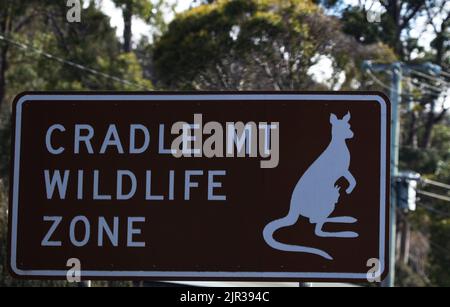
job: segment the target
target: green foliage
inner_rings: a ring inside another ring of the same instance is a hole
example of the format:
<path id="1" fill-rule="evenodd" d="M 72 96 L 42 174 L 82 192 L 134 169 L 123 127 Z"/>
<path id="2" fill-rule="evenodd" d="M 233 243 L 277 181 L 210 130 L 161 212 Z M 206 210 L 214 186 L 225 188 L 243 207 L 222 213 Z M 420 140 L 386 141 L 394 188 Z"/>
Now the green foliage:
<path id="1" fill-rule="evenodd" d="M 308 74 L 309 68 L 315 64 L 319 55 L 328 56 L 333 59 L 336 75 L 343 71 L 349 72 L 348 85 L 355 75 L 355 69 L 359 70 L 359 61 L 368 56 L 375 58 L 392 58 L 388 50 L 382 46 L 363 46 L 342 33 L 340 23 L 334 18 L 325 16 L 316 5 L 310 1 L 290 0 L 241 0 L 227 1 L 223 0 L 200 6 L 181 14 L 170 24 L 167 32 L 155 43 L 154 54 L 155 68 L 157 76 L 162 85 L 169 88 L 200 89 L 285 89 L 319 88 Z"/>
<path id="2" fill-rule="evenodd" d="M 448 203 L 423 196 L 419 198 L 419 210 L 410 218 L 415 229 L 424 233 L 429 237 L 429 248 L 430 252 L 427 264 L 427 276 L 431 284 L 437 286 L 449 286 L 450 272 L 449 267 L 450 259 L 448 253 L 450 249 L 450 209 Z M 446 183 L 450 183 L 450 125 L 446 124 L 436 125 L 433 129 L 433 139 L 431 148 L 425 150 L 409 147 L 401 149 L 401 168 L 406 169 L 412 169 L 421 173 L 427 178 Z M 409 268 L 404 267 L 402 273 L 398 277 L 399 285 L 409 285 L 414 281 L 418 281 L 415 273 Z M 420 188 L 425 190 L 439 194 L 444 195 L 446 190 L 427 185 Z"/>
<path id="3" fill-rule="evenodd" d="M 401 263 L 399 263 L 396 267 L 396 275 L 397 281 L 396 286 L 401 287 L 425 287 L 429 284 L 423 279 L 423 277 L 417 274 L 408 266 Z"/>
<path id="4" fill-rule="evenodd" d="M 152 33 L 149 33 L 148 37 L 154 36 L 158 36 L 166 31 L 167 25 L 164 14 L 168 12 L 175 12 L 175 8 L 178 2 L 177 0 L 170 2 L 166 0 L 113 0 L 116 6 L 122 10 L 123 17 L 125 25 L 124 38 L 124 44 L 131 44 L 132 33 L 132 29 L 131 25 L 133 21 L 133 17 L 139 18 L 148 24 L 152 26 Z M 132 46 L 127 46 L 128 48 Z"/>
<path id="5" fill-rule="evenodd" d="M 387 0 L 383 2 L 384 9 L 380 23 L 372 23 L 368 21 L 366 1 L 359 1 L 360 5 L 349 6 L 343 8 L 337 5 L 333 8 L 341 12 L 345 32 L 364 44 L 370 44 L 381 42 L 391 47 L 395 52 L 397 57 L 404 62 L 418 64 L 429 61 L 442 66 L 445 71 L 449 69 L 449 45 L 450 17 L 448 12 L 442 9 L 445 1 L 405 0 Z M 413 110 L 402 110 L 402 132 L 399 168 L 405 170 L 413 170 L 420 173 L 425 177 L 447 183 L 450 183 L 450 158 L 449 154 L 450 140 L 450 127 L 446 115 L 436 108 L 438 95 L 432 95 L 424 94 L 423 88 L 416 87 L 411 90 Z M 444 218 L 449 216 L 448 204 L 424 196 L 420 198 L 418 211 L 410 215 L 409 219 L 414 221 L 415 230 L 421 233 L 430 243 L 431 256 L 429 260 L 416 258 L 410 267 L 400 267 L 397 281 L 399 285 L 423 285 L 422 279 L 427 276 L 433 285 L 445 285 L 448 281 L 448 274 L 449 260 L 442 248 L 448 251 L 449 232 Z M 433 29 L 435 37 L 430 46 L 421 46 L 421 37 L 417 38 L 414 33 L 420 17 L 420 25 L 426 18 L 430 18 L 428 27 Z M 425 276 L 418 277 L 413 267 L 430 266 Z M 420 188 L 432 192 L 445 195 L 445 190 L 425 186 Z M 426 78 L 418 78 L 418 82 L 438 86 L 440 85 Z M 384 73 L 378 77 L 388 84 L 388 80 L 382 78 L 388 75 Z M 409 88 L 405 81 L 405 89 Z"/>
<path id="6" fill-rule="evenodd" d="M 382 23 L 370 23 L 367 19 L 367 12 L 365 8 L 355 7 L 350 7 L 343 12 L 342 20 L 344 21 L 344 26 L 343 28 L 344 32 L 355 37 L 360 42 L 366 44 L 372 44 L 380 42 L 391 43 L 395 38 L 395 33 L 387 14 L 382 14 Z"/>
<path id="7" fill-rule="evenodd" d="M 153 7 L 152 1 L 146 0 L 113 0 L 113 1 L 116 5 L 117 6 L 124 10 L 131 9 L 132 11 L 132 15 L 136 16 L 145 20 L 149 20 L 152 15 L 152 11 Z"/>
<path id="8" fill-rule="evenodd" d="M 433 6 L 433 4 L 426 5 L 426 0 L 387 0 L 379 1 L 383 8 L 381 15 L 381 23 L 368 21 L 368 10 L 374 10 L 374 2 L 366 0 L 360 1 L 356 4 L 352 5 L 344 5 L 343 1 L 337 1 L 317 0 L 316 2 L 325 7 L 332 8 L 342 14 L 342 19 L 345 24 L 345 32 L 352 35 L 360 41 L 366 43 L 382 42 L 388 45 L 396 51 L 397 55 L 404 59 L 408 57 L 408 48 L 406 43 L 409 39 L 417 18 L 422 17 L 426 14 L 427 6 Z M 440 6 L 437 2 L 435 5 Z"/>
<path id="9" fill-rule="evenodd" d="M 450 178 L 450 172 L 448 172 L 450 161 L 450 126 L 442 124 L 444 125 L 436 125 L 433 129 L 433 138 L 432 145 L 429 149 L 424 149 L 406 146 L 400 149 L 400 169 L 411 169 L 423 174 L 439 175 L 446 182 L 446 178 Z"/>
<path id="10" fill-rule="evenodd" d="M 83 13 L 83 22 L 78 24 L 70 24 L 64 21 L 65 16 L 58 14 L 58 9 L 52 11 L 58 30 L 56 35 L 45 27 L 45 19 L 35 25 L 48 30 L 31 32 L 15 35 L 14 39 L 21 41 L 27 41 L 36 48 L 47 52 L 66 61 L 81 64 L 87 69 L 81 69 L 38 54 L 30 50 L 23 50 L 16 47 L 10 56 L 11 64 L 7 73 L 7 101 L 11 101 L 17 93 L 27 90 L 82 90 L 86 89 L 95 90 L 140 90 L 153 88 L 151 83 L 143 78 L 143 73 L 134 54 L 121 54 L 120 44 L 115 34 L 115 29 L 111 28 L 108 17 L 91 5 Z M 125 84 L 103 76 L 89 72 L 89 68 L 130 82 Z"/>
<path id="11" fill-rule="evenodd" d="M 450 266 L 448 265 L 450 262 L 450 256 L 449 252 L 450 248 L 450 217 L 433 224 L 431 229 L 432 239 L 430 261 L 431 262 L 430 269 L 430 278 L 433 284 L 445 287 L 450 287 Z"/>
<path id="12" fill-rule="evenodd" d="M 430 241 L 431 246 L 430 265 L 430 280 L 436 285 L 448 287 L 450 284 L 450 257 L 449 253 L 450 249 L 450 208 L 448 202 L 440 201 L 429 201 L 435 210 L 432 214 L 433 218 L 430 224 L 430 232 L 431 236 Z M 436 170 L 432 179 L 441 182 L 450 183 L 450 125 L 439 125 L 434 128 L 433 146 L 438 148 L 441 153 L 442 158 L 437 164 Z M 437 189 L 432 191 L 434 192 L 450 196 L 450 192 L 445 193 L 445 189 Z"/>
<path id="13" fill-rule="evenodd" d="M 8 64 L 6 74 L 6 93 L 5 102 L 12 102 L 14 96 L 23 91 L 40 90 L 135 90 L 152 89 L 152 83 L 143 77 L 143 71 L 135 53 L 121 53 L 119 40 L 116 36 L 115 29 L 111 27 L 109 18 L 92 4 L 82 11 L 82 23 L 67 23 L 65 15 L 66 11 L 65 2 L 45 1 L 10 1 L 0 0 L 0 5 L 3 9 L 7 3 L 13 26 L 18 28 L 17 24 L 24 24 L 21 28 L 8 34 L 9 38 L 19 42 L 24 42 L 29 46 L 26 50 L 15 45 L 8 45 Z M 7 192 L 9 167 L 11 126 L 10 117 L 10 104 L 1 107 L 0 121 L 0 286 L 74 286 L 62 281 L 54 282 L 28 281 L 12 279 L 6 269 L 7 224 Z M 97 74 L 92 73 L 90 69 L 127 81 L 125 83 Z M 104 282 L 95 282 L 93 286 L 105 286 L 110 284 Z M 131 283 L 114 283 L 115 286 L 129 286 Z M 41 51 L 51 54 L 53 58 L 42 55 Z M 5 43 L 0 42 L 0 48 L 4 47 Z M 76 63 L 81 65 L 85 68 L 76 67 Z M 0 16 L 4 12 L 0 10 Z"/>

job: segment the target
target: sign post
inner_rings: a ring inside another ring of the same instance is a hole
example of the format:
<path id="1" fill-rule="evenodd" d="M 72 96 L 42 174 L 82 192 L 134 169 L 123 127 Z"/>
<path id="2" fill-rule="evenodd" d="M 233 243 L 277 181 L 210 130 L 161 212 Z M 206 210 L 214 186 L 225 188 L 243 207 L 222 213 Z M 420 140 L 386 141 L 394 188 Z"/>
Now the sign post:
<path id="1" fill-rule="evenodd" d="M 390 107 L 387 97 L 378 93 L 332 93 L 260 92 L 238 93 L 25 93 L 17 97 L 14 106 L 14 152 L 10 204 L 10 270 L 15 277 L 61 279 L 69 275 L 68 260 L 78 259 L 82 279 L 249 280 L 298 281 L 380 281 L 387 274 L 389 266 L 389 139 Z"/>

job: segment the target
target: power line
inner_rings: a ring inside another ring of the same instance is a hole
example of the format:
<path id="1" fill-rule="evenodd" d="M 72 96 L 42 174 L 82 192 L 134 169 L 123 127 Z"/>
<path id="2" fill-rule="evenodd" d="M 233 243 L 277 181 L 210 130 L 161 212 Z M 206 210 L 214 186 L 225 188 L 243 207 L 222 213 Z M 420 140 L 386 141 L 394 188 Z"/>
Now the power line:
<path id="1" fill-rule="evenodd" d="M 148 90 L 144 85 L 136 83 L 131 81 L 107 74 L 103 72 L 87 67 L 69 60 L 58 57 L 29 45 L 16 41 L 6 37 L 0 33 L 0 40 L 15 46 L 22 50 L 29 51 L 33 52 L 45 58 L 53 60 L 63 64 L 68 65 L 77 69 L 85 71 L 95 75 L 121 83 L 127 85 L 136 87 L 140 89 Z"/>
<path id="2" fill-rule="evenodd" d="M 442 95 L 447 89 L 448 88 L 442 89 L 438 88 L 433 86 L 426 83 L 417 84 L 418 81 L 410 77 L 408 77 L 408 80 L 412 81 L 409 84 L 421 92 L 421 94 L 436 95 Z M 388 71 L 386 71 L 384 72 L 391 76 L 392 76 L 392 72 Z M 425 87 L 429 89 L 428 90 L 423 88 L 421 87 Z"/>
<path id="3" fill-rule="evenodd" d="M 442 91 L 438 91 L 430 88 L 428 89 L 422 88 L 425 87 L 429 87 L 426 85 L 420 85 L 415 82 L 411 82 L 410 85 L 414 88 L 421 92 L 422 95 L 438 96 L 439 99 L 439 96 L 443 95 L 443 93 Z M 423 99 L 423 96 L 422 97 Z"/>
<path id="4" fill-rule="evenodd" d="M 439 95 L 443 93 L 444 92 L 446 92 L 447 88 L 443 88 L 443 89 L 436 87 L 426 83 L 421 83 L 419 84 L 417 80 L 411 79 L 412 83 L 413 81 L 413 86 L 421 90 L 424 90 L 419 87 L 425 87 L 429 89 L 430 90 L 434 91 L 433 94 L 437 94 Z"/>
<path id="5" fill-rule="evenodd" d="M 445 85 L 446 87 L 450 87 L 450 83 L 449 83 L 442 79 L 419 71 L 414 69 L 409 69 L 412 73 L 416 75 L 427 79 L 433 81 L 438 82 Z"/>
<path id="6" fill-rule="evenodd" d="M 428 179 L 423 179 L 422 182 L 424 182 L 426 184 L 432 185 L 443 188 L 450 190 L 450 185 L 443 183 L 435 181 Z"/>
<path id="7" fill-rule="evenodd" d="M 425 191 L 421 190 L 417 190 L 417 194 L 420 194 L 429 197 L 441 200 L 448 202 L 450 202 L 450 197 L 445 196 L 438 194 Z"/>
<path id="8" fill-rule="evenodd" d="M 366 72 L 373 81 L 383 88 L 389 91 L 391 91 L 391 87 L 382 81 L 375 75 L 371 69 L 367 69 Z M 412 95 L 402 93 L 401 96 L 401 97 L 409 99 L 415 99 L 417 98 Z M 422 89 L 419 90 L 423 91 Z"/>
<path id="9" fill-rule="evenodd" d="M 444 97 L 446 96 L 445 92 L 450 88 L 450 84 L 442 79 L 421 72 L 414 68 L 408 67 L 407 71 L 423 77 L 433 81 L 438 82 L 445 85 L 445 88 L 439 88 L 435 86 L 431 85 L 427 83 L 420 84 L 414 83 L 416 84 L 410 84 L 421 92 L 422 96 L 425 94 L 436 96 L 437 95 L 442 95 L 444 92 Z M 364 67 L 366 72 L 371 78 L 373 81 L 383 88 L 387 90 L 391 91 L 391 86 L 385 83 L 378 78 L 374 73 L 374 69 L 372 65 L 373 64 L 369 64 Z M 387 69 L 383 69 L 379 68 L 379 70 L 393 77 L 393 73 Z M 407 94 L 402 93 L 401 96 L 407 98 L 418 99 L 415 96 Z M 413 81 L 412 77 L 410 81 Z M 428 89 L 424 89 L 425 86 Z"/>
<path id="10" fill-rule="evenodd" d="M 449 73 L 445 71 L 441 71 L 441 75 L 443 75 L 449 78 L 450 78 L 450 73 Z"/>
<path id="11" fill-rule="evenodd" d="M 372 71 L 373 70 L 368 69 L 366 72 L 372 79 L 375 82 L 380 86 L 388 90 L 391 90 L 391 87 L 385 83 L 383 82 L 377 77 L 375 75 Z"/>
<path id="12" fill-rule="evenodd" d="M 442 94 L 442 90 L 427 84 L 423 85 L 430 88 L 429 90 L 421 88 L 419 85 L 411 83 L 411 87 L 412 86 L 421 92 L 422 96 L 420 97 L 423 98 L 423 94 L 425 94 L 435 96 L 441 94 Z M 377 77 L 376 78 L 375 74 L 369 69 L 368 68 L 367 73 L 372 79 L 375 82 L 379 85 L 388 90 L 392 90 L 390 86 L 383 82 Z M 402 92 L 401 97 L 409 99 L 417 100 L 418 98 L 412 95 L 403 93 Z M 389 75 L 392 76 L 392 72 L 388 71 L 383 72 Z M 413 81 L 412 78 L 411 81 Z M 435 91 L 430 91 L 433 90 Z"/>

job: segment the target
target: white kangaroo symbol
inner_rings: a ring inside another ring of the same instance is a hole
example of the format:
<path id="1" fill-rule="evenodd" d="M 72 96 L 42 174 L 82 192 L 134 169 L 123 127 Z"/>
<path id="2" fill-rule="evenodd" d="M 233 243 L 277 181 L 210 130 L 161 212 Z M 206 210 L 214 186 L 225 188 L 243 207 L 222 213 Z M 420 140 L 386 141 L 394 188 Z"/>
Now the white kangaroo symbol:
<path id="1" fill-rule="evenodd" d="M 337 181 L 343 177 L 348 181 L 349 185 L 346 191 L 347 194 L 351 194 L 356 185 L 356 180 L 349 170 L 350 162 L 350 153 L 345 140 L 353 138 L 354 134 L 351 130 L 349 122 L 351 116 L 348 112 L 340 121 L 335 114 L 331 114 L 330 119 L 332 126 L 332 138 L 331 142 L 327 148 L 307 170 L 298 182 L 294 190 L 291 198 L 290 209 L 288 215 L 280 219 L 270 222 L 265 228 L 263 232 L 264 239 L 268 245 L 275 249 L 283 251 L 292 252 L 307 253 L 317 255 L 329 260 L 334 260 L 331 256 L 324 251 L 314 248 L 296 245 L 291 245 L 282 243 L 275 240 L 273 236 L 277 230 L 296 224 L 300 216 L 308 218 L 311 224 L 315 224 L 315 235 L 319 237 L 350 238 L 355 238 L 359 236 L 356 232 L 324 232 L 322 229 L 325 223 L 357 223 L 356 219 L 352 217 L 329 217 L 334 211 L 340 196 L 340 187 L 336 185 Z"/>

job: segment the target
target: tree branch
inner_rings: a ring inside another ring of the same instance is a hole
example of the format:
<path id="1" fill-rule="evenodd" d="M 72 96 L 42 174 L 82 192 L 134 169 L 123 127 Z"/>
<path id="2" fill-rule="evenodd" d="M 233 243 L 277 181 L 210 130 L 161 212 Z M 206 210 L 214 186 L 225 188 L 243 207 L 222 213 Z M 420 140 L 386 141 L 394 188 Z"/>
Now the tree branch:
<path id="1" fill-rule="evenodd" d="M 411 20 L 413 19 L 424 6 L 426 1 L 423 1 L 415 6 L 411 11 L 402 18 L 402 23 L 401 21 L 400 27 L 402 30 L 406 28 Z"/>
<path id="2" fill-rule="evenodd" d="M 439 123 L 444 119 L 447 114 L 449 110 L 449 108 L 444 108 L 440 113 L 439 115 L 434 118 L 434 124 L 438 124 Z"/>
<path id="3" fill-rule="evenodd" d="M 34 18 L 40 14 L 39 12 L 33 10 L 29 15 L 25 16 L 19 21 L 16 24 L 13 28 L 12 30 L 13 32 L 17 32 L 21 30 L 24 26 L 28 25 L 33 19 Z"/>

